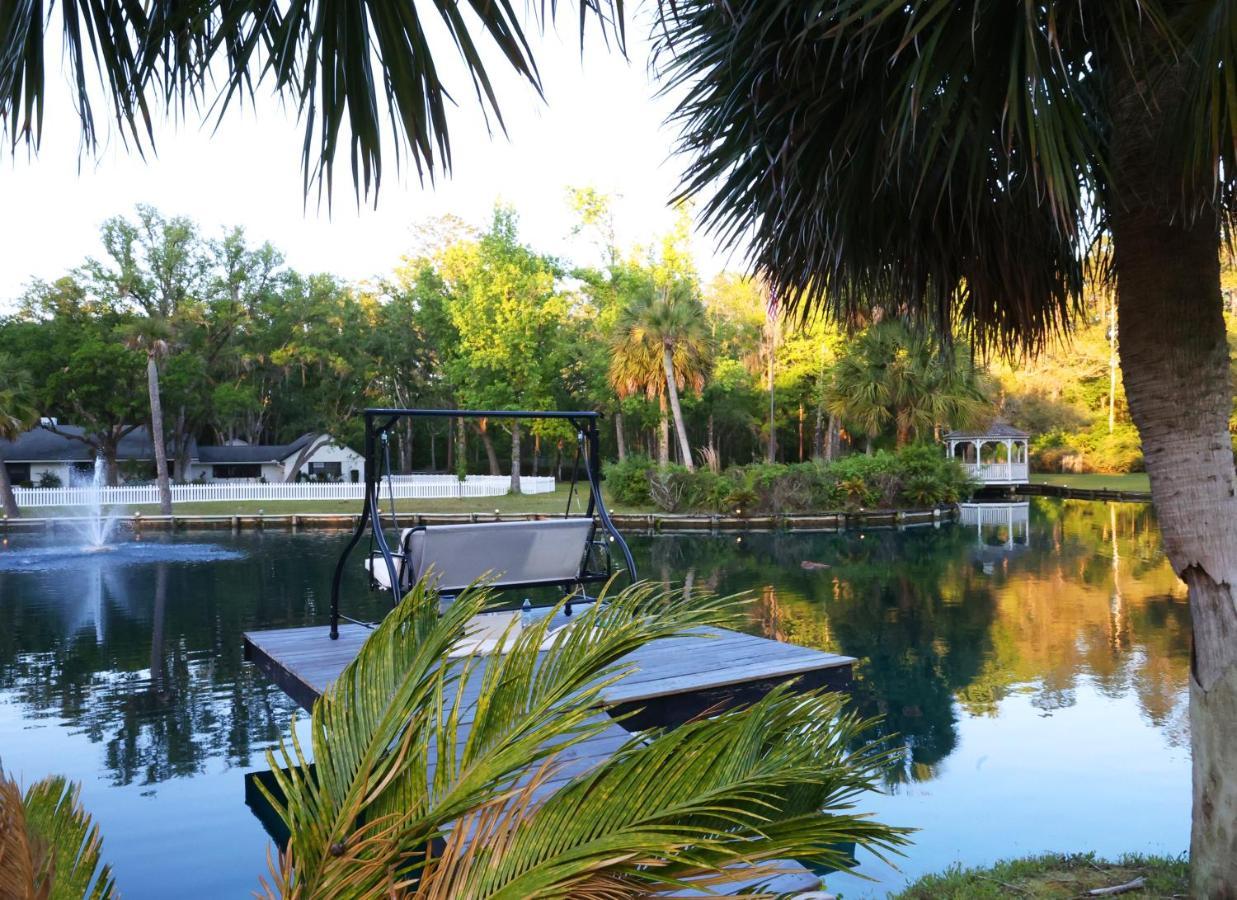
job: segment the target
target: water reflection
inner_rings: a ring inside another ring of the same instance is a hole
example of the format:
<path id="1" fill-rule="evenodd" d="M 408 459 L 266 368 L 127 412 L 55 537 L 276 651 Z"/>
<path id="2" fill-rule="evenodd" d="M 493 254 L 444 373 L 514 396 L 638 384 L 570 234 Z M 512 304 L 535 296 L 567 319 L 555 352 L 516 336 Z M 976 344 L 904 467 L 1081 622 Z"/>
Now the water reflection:
<path id="1" fill-rule="evenodd" d="M 1189 802 L 1185 687 L 1189 661 L 1189 621 L 1185 592 L 1163 557 L 1153 516 L 1145 506 L 1038 499 L 988 520 L 947 527 L 834 535 L 637 536 L 632 544 L 646 576 L 718 592 L 752 591 L 750 627 L 756 633 L 857 657 L 854 701 L 864 713 L 883 715 L 883 734 L 906 751 L 876 807 L 889 821 L 923 826 L 906 873 L 1054 845 L 1122 849 L 1182 850 Z M 99 813 L 125 896 L 158 896 L 167 883 L 190 884 L 189 897 L 249 892 L 265 864 L 265 837 L 242 803 L 240 772 L 264 765 L 263 750 L 287 731 L 292 704 L 241 659 L 242 630 L 323 622 L 331 567 L 343 535 L 270 533 L 196 537 L 173 545 L 209 542 L 227 553 L 207 559 L 151 557 L 124 565 L 33 571 L 12 562 L 43 547 L 40 538 L 13 537 L 0 551 L 0 761 L 30 779 L 56 770 L 84 782 L 85 801 Z M 359 569 L 346 586 L 353 614 L 379 617 L 389 599 L 365 593 Z M 1137 810 L 1122 808 L 1126 776 L 1139 778 Z M 1061 823 L 1078 823 L 1081 836 L 1061 833 Z M 1032 817 L 1037 802 L 1052 813 Z M 994 815 L 992 797 L 1006 798 Z"/>

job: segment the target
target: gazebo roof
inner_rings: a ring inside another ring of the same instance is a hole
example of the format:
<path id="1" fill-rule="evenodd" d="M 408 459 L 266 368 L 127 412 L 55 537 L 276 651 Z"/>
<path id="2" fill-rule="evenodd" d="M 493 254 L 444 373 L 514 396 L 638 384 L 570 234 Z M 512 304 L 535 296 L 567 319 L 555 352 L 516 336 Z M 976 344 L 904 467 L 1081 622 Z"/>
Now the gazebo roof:
<path id="1" fill-rule="evenodd" d="M 1003 440 L 1014 439 L 1026 440 L 1030 437 L 1029 433 L 1016 428 L 1005 422 L 998 422 L 993 423 L 984 429 L 960 430 L 951 431 L 945 434 L 945 440 L 968 440 L 999 439 Z"/>

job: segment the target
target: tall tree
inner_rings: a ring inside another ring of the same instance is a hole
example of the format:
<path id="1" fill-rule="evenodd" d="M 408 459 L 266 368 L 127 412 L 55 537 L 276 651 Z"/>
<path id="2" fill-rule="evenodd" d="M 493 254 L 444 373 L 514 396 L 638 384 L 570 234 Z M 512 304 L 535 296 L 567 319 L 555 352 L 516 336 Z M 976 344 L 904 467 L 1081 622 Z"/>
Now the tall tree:
<path id="1" fill-rule="evenodd" d="M 692 283 L 679 278 L 662 288 L 650 280 L 621 313 L 615 329 L 611 376 L 620 393 L 631 394 L 641 390 L 668 406 L 673 418 L 682 463 L 689 468 L 694 468 L 679 392 L 682 388 L 701 389 L 707 372 L 710 351 L 703 307 Z M 663 414 L 661 463 L 668 462 L 667 420 Z"/>
<path id="2" fill-rule="evenodd" d="M 156 469 L 156 477 L 161 515 L 169 516 L 173 513 L 167 454 L 166 449 L 162 399 L 160 390 L 159 373 L 160 362 L 170 353 L 170 344 L 167 337 L 166 320 L 152 319 L 136 322 L 126 336 L 126 346 L 145 354 L 146 360 L 147 389 L 150 411 L 150 434 Z"/>
<path id="3" fill-rule="evenodd" d="M 559 376 L 557 335 L 567 313 L 566 302 L 556 288 L 556 269 L 552 262 L 519 242 L 517 220 L 511 209 L 497 208 L 489 230 L 476 241 L 457 241 L 443 255 L 442 269 L 448 292 L 447 311 L 460 339 L 448 368 L 461 400 L 478 408 L 538 409 L 550 406 Z M 522 422 L 509 419 L 511 442 L 511 493 L 520 493 Z"/>
<path id="4" fill-rule="evenodd" d="M 895 297 L 909 319 L 942 330 L 959 320 L 981 347 L 1038 349 L 1080 309 L 1087 249 L 1100 235 L 1111 239 L 1119 319 L 1119 349 L 1130 412 L 1140 432 L 1167 553 L 1189 588 L 1194 636 L 1190 703 L 1195 798 L 1190 858 L 1196 896 L 1237 896 L 1237 568 L 1237 484 L 1228 422 L 1233 403 L 1217 255 L 1222 235 L 1231 235 L 1237 186 L 1237 7 L 1227 0 L 1151 0 L 1094 4 L 1063 0 L 1024 5 L 842 0 L 816 4 L 694 1 L 663 5 L 662 56 L 670 89 L 684 89 L 677 114 L 689 163 L 684 192 L 709 194 L 703 216 L 724 236 L 750 235 L 753 262 L 793 305 L 830 308 L 841 317 Z"/>
<path id="5" fill-rule="evenodd" d="M 33 404 L 31 379 L 28 371 L 19 367 L 17 360 L 9 354 L 0 353 L 0 441 L 15 441 L 37 421 L 37 413 Z M 15 518 L 20 515 L 5 461 L 3 452 L 0 452 L 0 503 L 6 516 Z"/>

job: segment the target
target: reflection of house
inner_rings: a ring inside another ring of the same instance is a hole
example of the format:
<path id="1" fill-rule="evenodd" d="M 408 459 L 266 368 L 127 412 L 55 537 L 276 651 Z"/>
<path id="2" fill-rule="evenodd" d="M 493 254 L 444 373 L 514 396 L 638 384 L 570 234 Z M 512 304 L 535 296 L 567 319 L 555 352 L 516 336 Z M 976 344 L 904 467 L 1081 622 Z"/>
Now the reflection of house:
<path id="1" fill-rule="evenodd" d="M 1028 450 L 1029 434 L 999 421 L 982 430 L 972 431 L 951 431 L 944 436 L 948 456 L 958 460 L 981 485 L 1002 485 L 1025 484 L 1029 481 Z"/>
<path id="2" fill-rule="evenodd" d="M 309 433 L 283 445 L 253 445 L 235 442 L 220 446 L 200 445 L 195 441 L 190 442 L 188 467 L 181 480 L 174 470 L 174 461 L 169 457 L 170 474 L 179 480 L 192 481 L 265 480 L 271 482 L 283 482 L 295 465 L 301 476 L 319 480 L 358 481 L 363 471 L 363 458 L 326 435 Z M 0 441 L 0 454 L 15 485 L 37 485 L 46 474 L 68 486 L 76 474 L 88 474 L 93 467 L 94 449 L 78 438 L 85 432 L 78 426 L 56 425 L 56 432 L 41 426 L 23 434 L 14 442 Z M 154 472 L 154 454 L 148 431 L 139 427 L 119 441 L 117 457 L 123 475 L 131 480 L 150 480 Z"/>

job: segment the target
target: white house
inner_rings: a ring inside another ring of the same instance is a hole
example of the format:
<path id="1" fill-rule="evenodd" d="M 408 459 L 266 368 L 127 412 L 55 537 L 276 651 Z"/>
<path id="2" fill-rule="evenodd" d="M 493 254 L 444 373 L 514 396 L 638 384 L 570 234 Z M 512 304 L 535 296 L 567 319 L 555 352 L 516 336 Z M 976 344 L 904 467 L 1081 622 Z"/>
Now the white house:
<path id="1" fill-rule="evenodd" d="M 183 476 L 173 471 L 171 476 L 188 481 L 265 480 L 269 482 L 283 482 L 294 466 L 303 476 L 314 479 L 355 482 L 362 479 L 364 458 L 328 435 L 309 433 L 283 445 L 253 445 L 237 442 L 222 446 L 200 445 L 191 440 L 189 451 L 189 464 Z M 37 484 L 46 473 L 68 486 L 76 474 L 89 474 L 93 465 L 94 449 L 77 437 L 85 433 L 79 426 L 56 425 L 56 431 L 39 425 L 12 442 L 0 441 L 0 455 L 14 484 Z M 145 428 L 137 428 L 120 441 L 117 456 L 122 469 L 140 469 L 144 481 L 154 473 L 154 456 L 149 434 Z"/>

